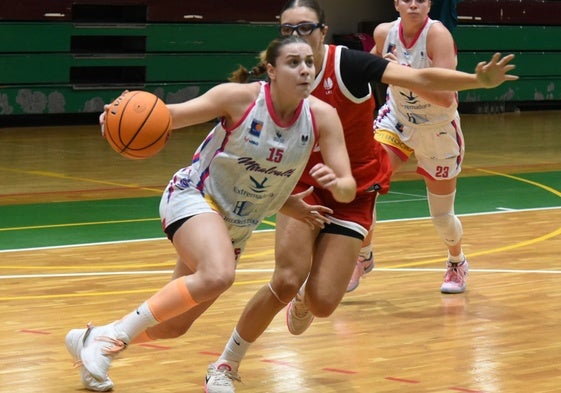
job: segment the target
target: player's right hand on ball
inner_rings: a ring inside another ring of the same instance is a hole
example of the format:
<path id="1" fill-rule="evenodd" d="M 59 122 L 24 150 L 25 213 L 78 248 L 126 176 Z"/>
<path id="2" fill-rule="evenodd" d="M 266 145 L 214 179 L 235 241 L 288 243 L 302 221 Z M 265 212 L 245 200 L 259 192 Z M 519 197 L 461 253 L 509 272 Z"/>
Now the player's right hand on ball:
<path id="1" fill-rule="evenodd" d="M 100 114 L 99 118 L 99 122 L 101 130 L 101 133 L 102 137 L 105 137 L 105 128 L 104 130 L 105 123 L 105 119 L 106 113 L 109 107 L 109 105 L 104 105 L 104 111 Z"/>

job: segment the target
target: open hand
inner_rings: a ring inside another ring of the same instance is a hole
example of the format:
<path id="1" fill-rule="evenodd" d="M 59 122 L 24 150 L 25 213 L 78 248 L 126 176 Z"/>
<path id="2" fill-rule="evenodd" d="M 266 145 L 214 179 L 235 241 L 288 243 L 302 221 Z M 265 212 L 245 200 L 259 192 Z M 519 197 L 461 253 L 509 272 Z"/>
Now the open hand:
<path id="1" fill-rule="evenodd" d="M 515 68 L 515 65 L 509 63 L 515 56 L 514 54 L 510 54 L 501 58 L 501 54 L 496 52 L 488 63 L 484 61 L 477 64 L 475 71 L 478 79 L 484 87 L 489 88 L 495 87 L 507 81 L 517 80 L 519 76 L 507 74 L 507 73 Z"/>
<path id="2" fill-rule="evenodd" d="M 324 214 L 332 214 L 333 212 L 330 208 L 320 205 L 311 205 L 305 202 L 304 199 L 313 192 L 314 187 L 310 187 L 305 191 L 294 194 L 289 197 L 281 209 L 282 213 L 306 223 L 310 226 L 311 229 L 318 228 L 322 228 L 331 222 Z"/>

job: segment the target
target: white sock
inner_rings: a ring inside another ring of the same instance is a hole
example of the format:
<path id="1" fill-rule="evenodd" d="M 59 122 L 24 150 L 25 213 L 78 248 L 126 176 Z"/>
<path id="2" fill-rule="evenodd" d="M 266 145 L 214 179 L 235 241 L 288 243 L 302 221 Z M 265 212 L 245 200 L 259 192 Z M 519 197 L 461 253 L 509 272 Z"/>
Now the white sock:
<path id="1" fill-rule="evenodd" d="M 235 372 L 237 370 L 241 361 L 245 356 L 247 350 L 251 344 L 251 343 L 244 340 L 239 334 L 235 328 L 222 354 L 217 362 L 223 361 L 227 361 L 232 367 Z"/>
<path id="2" fill-rule="evenodd" d="M 448 258 L 449 262 L 454 263 L 460 263 L 464 261 L 465 260 L 465 256 L 463 252 L 462 250 L 458 256 L 452 256 L 449 252 L 448 254 Z"/>
<path id="3" fill-rule="evenodd" d="M 365 258 L 363 259 L 367 259 L 369 258 L 372 251 L 372 245 L 370 244 L 365 246 L 360 249 L 359 256 Z"/>
<path id="4" fill-rule="evenodd" d="M 158 321 L 155 319 L 146 302 L 144 302 L 135 310 L 116 323 L 116 328 L 121 332 L 125 333 L 131 340 L 149 327 L 158 324 Z"/>

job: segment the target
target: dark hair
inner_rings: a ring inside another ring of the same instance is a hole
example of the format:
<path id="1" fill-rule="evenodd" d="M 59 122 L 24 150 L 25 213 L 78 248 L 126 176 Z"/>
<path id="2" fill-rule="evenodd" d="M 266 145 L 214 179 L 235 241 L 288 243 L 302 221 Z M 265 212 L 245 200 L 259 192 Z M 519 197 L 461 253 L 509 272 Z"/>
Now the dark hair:
<path id="1" fill-rule="evenodd" d="M 280 54 L 281 48 L 288 44 L 299 43 L 303 43 L 308 45 L 307 41 L 296 35 L 290 35 L 288 36 L 279 36 L 269 43 L 267 49 L 260 54 L 260 62 L 250 70 L 240 65 L 238 69 L 232 73 L 228 80 L 232 82 L 239 82 L 241 83 L 249 81 L 251 79 L 259 79 L 260 76 L 266 73 L 266 68 L 267 64 L 276 65 L 276 61 Z"/>
<path id="2" fill-rule="evenodd" d="M 282 15 L 286 10 L 299 7 L 303 7 L 308 8 L 314 11 L 318 18 L 318 23 L 322 24 L 326 23 L 325 17 L 325 13 L 324 11 L 316 0 L 288 0 L 284 6 L 281 10 L 280 15 Z"/>

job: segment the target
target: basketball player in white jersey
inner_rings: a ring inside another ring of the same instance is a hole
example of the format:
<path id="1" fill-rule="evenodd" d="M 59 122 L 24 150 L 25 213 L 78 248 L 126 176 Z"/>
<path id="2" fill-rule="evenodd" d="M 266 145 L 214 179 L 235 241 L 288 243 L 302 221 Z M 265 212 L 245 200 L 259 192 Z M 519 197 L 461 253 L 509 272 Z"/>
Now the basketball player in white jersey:
<path id="1" fill-rule="evenodd" d="M 385 147 L 390 157 L 394 174 L 414 154 L 417 161 L 417 171 L 425 180 L 430 214 L 435 228 L 448 249 L 445 276 L 440 288 L 442 293 L 460 293 L 465 290 L 469 266 L 462 249 L 462 224 L 454 212 L 457 177 L 460 173 L 465 149 L 464 139 L 457 110 L 458 103 L 457 92 L 402 88 L 396 85 L 388 85 L 386 103 L 379 109 L 375 124 L 375 139 Z M 431 0 L 392 0 L 400 16 L 396 21 L 379 24 L 373 32 L 375 45 L 371 52 L 403 66 L 418 69 L 432 67 L 455 69 L 457 65 L 456 46 L 448 29 L 441 22 L 429 19 Z M 367 271 L 358 262 L 348 290 L 356 288 L 359 278 Z M 367 237 L 363 246 L 372 239 Z"/>
<path id="2" fill-rule="evenodd" d="M 82 384 L 91 391 L 108 391 L 114 387 L 107 373 L 113 358 L 131 343 L 184 334 L 192 324 L 234 281 L 236 263 L 248 239 L 261 220 L 282 208 L 305 169 L 312 149 L 319 146 L 325 162 L 314 166 L 310 171 L 311 176 L 339 202 L 349 202 L 355 198 L 356 183 L 352 175 L 341 123 L 334 108 L 310 95 L 315 72 L 312 48 L 301 37 L 290 36 L 274 40 L 269 46 L 262 63 L 252 71 L 255 76 L 266 72 L 269 82 L 228 83 L 217 86 L 201 96 L 180 104 L 169 105 L 174 129 L 206 122 L 218 118 L 219 122 L 196 151 L 191 165 L 180 170 L 172 177 L 161 199 L 160 214 L 164 230 L 176 250 L 178 257 L 172 280 L 146 301 L 115 322 L 102 326 L 71 330 L 66 337 L 67 349 L 78 363 Z M 297 218 L 315 225 L 324 225 L 318 214 L 320 208 L 308 205 L 303 209 L 293 209 L 309 191 L 290 198 L 292 206 L 284 206 L 286 214 L 299 211 Z M 244 69 L 235 74 L 238 80 L 247 79 L 248 72 Z M 161 325 L 153 337 L 148 328 Z"/>

